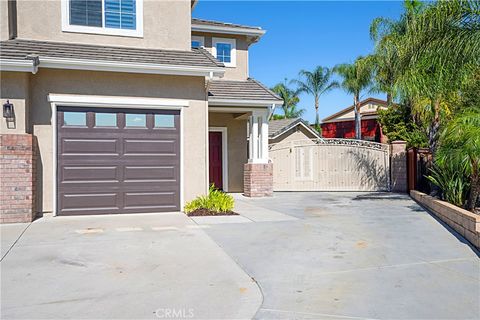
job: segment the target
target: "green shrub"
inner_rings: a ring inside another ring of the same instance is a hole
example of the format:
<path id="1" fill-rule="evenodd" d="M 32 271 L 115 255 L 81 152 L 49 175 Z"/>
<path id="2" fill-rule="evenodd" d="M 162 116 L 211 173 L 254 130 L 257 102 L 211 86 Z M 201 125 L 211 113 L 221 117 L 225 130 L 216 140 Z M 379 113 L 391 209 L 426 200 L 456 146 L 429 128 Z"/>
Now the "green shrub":
<path id="1" fill-rule="evenodd" d="M 426 178 L 441 189 L 442 194 L 442 199 L 459 207 L 463 207 L 469 190 L 469 184 L 468 177 L 465 176 L 462 171 L 455 162 L 441 163 L 443 164 L 436 163 L 432 169 L 430 169 L 431 174 Z"/>
<path id="2" fill-rule="evenodd" d="M 213 186 L 210 186 L 208 195 L 204 196 L 200 196 L 190 202 L 186 204 L 184 209 L 187 214 L 194 211 L 198 209 L 206 209 L 217 213 L 221 213 L 233 211 L 234 207 L 234 200 L 232 196 L 221 191 L 217 189 Z"/>

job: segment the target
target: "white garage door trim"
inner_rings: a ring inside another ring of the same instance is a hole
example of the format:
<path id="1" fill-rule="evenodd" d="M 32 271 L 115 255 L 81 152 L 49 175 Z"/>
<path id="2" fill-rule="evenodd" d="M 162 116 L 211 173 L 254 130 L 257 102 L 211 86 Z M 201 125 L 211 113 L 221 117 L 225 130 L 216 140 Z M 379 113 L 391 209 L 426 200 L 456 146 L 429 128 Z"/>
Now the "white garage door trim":
<path id="1" fill-rule="evenodd" d="M 183 109 L 189 106 L 189 100 L 184 100 L 153 98 L 131 97 L 107 96 L 87 95 L 53 94 L 49 94 L 47 98 L 51 105 L 52 142 L 53 156 L 52 166 L 53 170 L 52 195 L 53 195 L 52 210 L 54 216 L 57 216 L 57 107 L 61 106 L 70 107 L 120 108 L 143 109 L 153 109 L 176 110 L 180 110 L 180 210 L 183 211 L 184 207 L 184 152 Z"/>

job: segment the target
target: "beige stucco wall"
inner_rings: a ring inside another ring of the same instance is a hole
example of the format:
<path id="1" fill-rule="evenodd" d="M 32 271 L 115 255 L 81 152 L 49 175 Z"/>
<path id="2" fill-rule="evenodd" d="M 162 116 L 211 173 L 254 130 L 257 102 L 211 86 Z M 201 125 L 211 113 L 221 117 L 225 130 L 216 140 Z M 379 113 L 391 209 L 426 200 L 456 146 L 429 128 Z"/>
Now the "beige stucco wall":
<path id="1" fill-rule="evenodd" d="M 222 79 L 231 80 L 246 80 L 249 75 L 249 64 L 248 47 L 249 47 L 246 36 L 237 35 L 233 35 L 217 34 L 207 33 L 193 32 L 192 35 L 204 37 L 204 45 L 206 49 L 210 52 L 212 52 L 212 38 L 217 38 L 236 39 L 236 67 L 226 67 L 225 74 Z"/>
<path id="2" fill-rule="evenodd" d="M 243 172 L 244 164 L 248 162 L 247 145 L 247 120 L 244 119 L 240 120 L 235 118 L 236 114 L 228 113 L 217 113 L 209 112 L 209 127 L 227 127 L 228 166 L 228 192 L 243 192 Z"/>
<path id="3" fill-rule="evenodd" d="M 366 104 L 360 108 L 360 114 L 369 113 L 377 111 L 377 109 L 384 109 L 386 108 L 375 104 Z M 355 114 L 353 110 L 340 116 L 335 119 L 353 119 L 355 116 Z"/>
<path id="4" fill-rule="evenodd" d="M 25 39 L 58 41 L 110 45 L 116 45 L 147 48 L 160 48 L 169 49 L 190 50 L 191 24 L 191 5 L 190 0 L 143 0 L 143 38 L 66 32 L 62 32 L 62 23 L 61 0 L 40 1 L 36 0 L 17 0 L 18 26 L 18 38 Z"/>
<path id="5" fill-rule="evenodd" d="M 0 2 L 0 40 L 6 40 L 9 38 L 8 21 L 8 1 L 4 0 Z"/>
<path id="6" fill-rule="evenodd" d="M 297 126 L 293 128 L 292 128 L 280 136 L 275 139 L 269 139 L 269 144 L 277 143 L 282 142 L 287 142 L 299 140 L 308 140 L 318 138 L 318 137 L 314 135 L 306 129 L 303 127 Z"/>
<path id="7" fill-rule="evenodd" d="M 204 85 L 204 77 L 190 77 L 97 72 L 45 69 L 41 69 L 36 75 L 32 75 L 30 80 L 31 110 L 31 120 L 34 134 L 38 140 L 40 154 L 38 161 L 37 189 L 39 193 L 39 209 L 47 212 L 52 210 L 54 169 L 53 164 L 53 128 L 51 122 L 51 106 L 47 99 L 48 93 L 65 94 L 96 95 L 180 99 L 186 99 L 190 101 L 190 106 L 183 109 L 184 147 L 184 195 L 186 201 L 206 192 L 208 184 L 207 175 L 207 156 L 206 152 L 207 138 L 207 104 L 205 100 Z"/>
<path id="8" fill-rule="evenodd" d="M 21 134 L 30 132 L 28 125 L 26 114 L 28 114 L 29 104 L 29 83 L 30 75 L 29 73 L 15 72 L 0 72 L 0 104 L 2 108 L 2 112 L 3 114 L 3 104 L 8 100 L 14 105 L 15 121 L 7 126 L 7 122 L 2 114 L 0 120 L 0 134 Z"/>

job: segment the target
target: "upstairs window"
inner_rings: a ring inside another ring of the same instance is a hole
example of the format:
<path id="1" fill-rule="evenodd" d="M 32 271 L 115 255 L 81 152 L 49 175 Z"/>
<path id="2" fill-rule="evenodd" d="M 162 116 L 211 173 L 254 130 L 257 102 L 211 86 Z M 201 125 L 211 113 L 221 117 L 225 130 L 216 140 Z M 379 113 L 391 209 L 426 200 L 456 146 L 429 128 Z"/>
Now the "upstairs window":
<path id="1" fill-rule="evenodd" d="M 226 67 L 236 67 L 236 43 L 235 39 L 217 38 L 212 38 L 212 51 L 213 55 L 217 58 L 217 60 L 224 63 Z"/>
<path id="2" fill-rule="evenodd" d="M 143 0 L 62 0 L 62 31 L 74 32 L 104 34 L 139 37 L 143 37 Z"/>
<path id="3" fill-rule="evenodd" d="M 200 36 L 192 36 L 191 39 L 191 44 L 192 48 L 199 48 L 204 46 L 204 38 Z"/>

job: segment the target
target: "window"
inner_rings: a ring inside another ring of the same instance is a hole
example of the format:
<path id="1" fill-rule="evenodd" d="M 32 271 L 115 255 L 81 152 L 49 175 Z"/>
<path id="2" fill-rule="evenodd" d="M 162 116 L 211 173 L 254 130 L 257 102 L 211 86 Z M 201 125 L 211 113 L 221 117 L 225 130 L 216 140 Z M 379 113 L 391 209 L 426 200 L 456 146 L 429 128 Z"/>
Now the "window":
<path id="1" fill-rule="evenodd" d="M 84 112 L 64 112 L 64 126 L 86 126 L 86 113 Z"/>
<path id="2" fill-rule="evenodd" d="M 224 63 L 226 67 L 236 67 L 236 43 L 235 39 L 217 38 L 212 38 L 212 53 L 219 61 Z"/>
<path id="3" fill-rule="evenodd" d="M 146 115 L 144 114 L 126 114 L 125 117 L 125 123 L 126 127 L 146 127 Z"/>
<path id="4" fill-rule="evenodd" d="M 200 36 L 192 36 L 191 39 L 191 44 L 192 48 L 198 48 L 204 46 L 204 38 Z"/>
<path id="5" fill-rule="evenodd" d="M 70 19 L 70 24 L 75 25 L 87 26 L 100 27 L 102 26 L 102 0 L 70 0 L 70 11 L 69 15 Z"/>
<path id="6" fill-rule="evenodd" d="M 95 113 L 95 126 L 98 127 L 116 127 L 117 125 L 117 115 L 114 113 L 97 113 L 99 112 Z"/>
<path id="7" fill-rule="evenodd" d="M 143 37 L 143 0 L 62 0 L 62 31 L 75 32 L 105 34 L 114 35 Z"/>
<path id="8" fill-rule="evenodd" d="M 174 115 L 168 114 L 155 114 L 154 119 L 155 122 L 154 127 L 157 128 L 174 128 L 175 126 L 175 119 Z"/>

